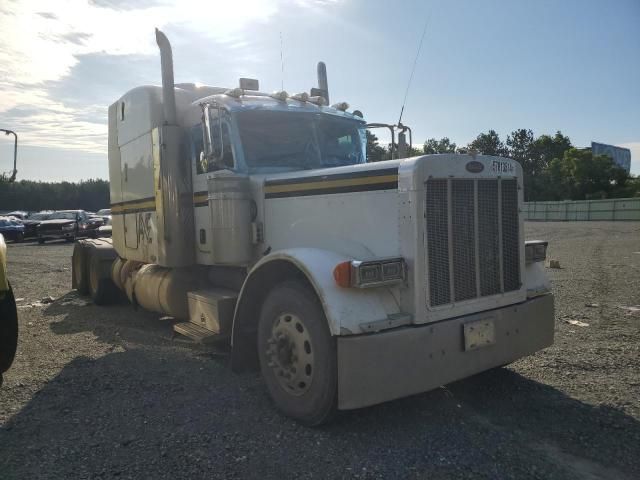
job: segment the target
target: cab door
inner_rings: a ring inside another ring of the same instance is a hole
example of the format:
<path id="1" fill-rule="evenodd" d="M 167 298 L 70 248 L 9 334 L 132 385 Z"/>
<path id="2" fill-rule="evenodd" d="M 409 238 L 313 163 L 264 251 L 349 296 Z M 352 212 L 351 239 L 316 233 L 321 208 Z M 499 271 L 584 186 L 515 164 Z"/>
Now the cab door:
<path id="1" fill-rule="evenodd" d="M 213 263 L 211 259 L 212 246 L 211 223 L 211 218 L 208 201 L 207 177 L 214 171 L 222 168 L 235 169 L 234 151 L 230 136 L 231 128 L 227 119 L 216 117 L 212 123 L 211 129 L 212 147 L 219 157 L 216 162 L 207 160 L 204 154 L 203 124 L 199 123 L 190 129 L 193 196 L 196 251 L 196 263 L 209 265 Z"/>

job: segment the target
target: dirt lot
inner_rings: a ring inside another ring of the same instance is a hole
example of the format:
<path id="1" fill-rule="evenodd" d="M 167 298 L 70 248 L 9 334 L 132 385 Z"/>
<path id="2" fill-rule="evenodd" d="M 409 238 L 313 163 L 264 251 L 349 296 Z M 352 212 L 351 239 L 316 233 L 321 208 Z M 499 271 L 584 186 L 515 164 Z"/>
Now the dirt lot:
<path id="1" fill-rule="evenodd" d="M 128 305 L 109 307 L 83 306 L 69 289 L 71 246 L 63 243 L 40 246 L 28 243 L 9 246 L 10 273 L 19 302 L 21 336 L 17 359 L 0 392 L 0 478 L 369 478 L 640 478 L 640 313 L 621 308 L 640 304 L 640 223 L 529 223 L 526 237 L 550 240 L 550 256 L 561 261 L 562 270 L 549 270 L 556 296 L 556 342 L 553 347 L 500 370 L 488 372 L 421 395 L 340 415 L 333 424 L 316 430 L 302 427 L 275 412 L 257 374 L 234 375 L 226 365 L 227 359 L 172 337 L 171 325 L 154 314 L 135 310 Z M 28 306 L 50 295 L 57 301 L 44 305 Z M 572 319 L 589 326 L 570 325 Z"/>

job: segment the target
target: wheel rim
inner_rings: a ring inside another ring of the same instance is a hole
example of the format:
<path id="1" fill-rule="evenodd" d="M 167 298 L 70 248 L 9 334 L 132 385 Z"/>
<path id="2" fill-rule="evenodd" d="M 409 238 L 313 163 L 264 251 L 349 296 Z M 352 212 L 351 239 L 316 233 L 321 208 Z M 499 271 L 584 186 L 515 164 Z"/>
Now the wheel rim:
<path id="1" fill-rule="evenodd" d="M 266 351 L 267 365 L 272 371 L 279 385 L 290 394 L 297 396 L 303 395 L 310 387 L 313 379 L 314 367 L 314 350 L 309 332 L 303 321 L 296 315 L 289 313 L 283 313 L 276 318 L 273 324 L 270 337 L 267 341 Z"/>

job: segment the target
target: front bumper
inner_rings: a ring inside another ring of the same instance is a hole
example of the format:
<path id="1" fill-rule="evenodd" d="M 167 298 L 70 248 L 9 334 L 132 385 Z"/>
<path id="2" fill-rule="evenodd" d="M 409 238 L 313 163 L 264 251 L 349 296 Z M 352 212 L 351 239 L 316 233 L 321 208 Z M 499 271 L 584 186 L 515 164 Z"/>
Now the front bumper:
<path id="1" fill-rule="evenodd" d="M 73 230 L 69 231 L 52 231 L 38 232 L 38 237 L 43 238 L 48 240 L 65 239 L 70 239 L 76 237 L 76 232 Z"/>
<path id="2" fill-rule="evenodd" d="M 379 333 L 354 336 L 338 337 L 338 407 L 343 410 L 363 407 L 427 391 L 437 387 L 514 361 L 551 345 L 554 337 L 554 295 L 548 294 L 515 305 L 425 325 L 406 327 Z M 463 324 L 487 318 L 494 319 L 495 344 L 474 350 L 464 351 Z"/>

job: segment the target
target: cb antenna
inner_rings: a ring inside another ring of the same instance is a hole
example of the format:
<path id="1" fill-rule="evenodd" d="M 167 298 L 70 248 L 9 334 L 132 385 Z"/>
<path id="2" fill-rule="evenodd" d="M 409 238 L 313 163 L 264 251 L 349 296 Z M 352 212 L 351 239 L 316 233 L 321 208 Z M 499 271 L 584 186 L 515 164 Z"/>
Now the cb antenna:
<path id="1" fill-rule="evenodd" d="M 284 85 L 283 87 L 284 81 L 284 70 L 283 49 L 283 43 L 282 32 L 279 32 L 280 36 L 280 44 L 281 74 L 281 90 L 284 90 Z"/>
<path id="2" fill-rule="evenodd" d="M 433 10 L 433 5 L 426 20 L 424 26 L 418 47 L 409 78 L 405 92 L 398 123 L 400 126 L 402 118 L 411 83 L 413 78 L 418 59 L 420 54 L 423 43 L 431 17 Z"/>

